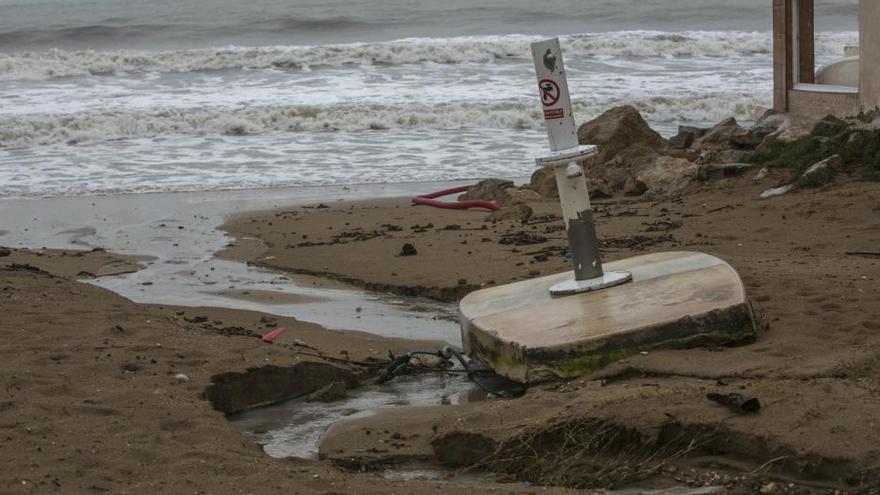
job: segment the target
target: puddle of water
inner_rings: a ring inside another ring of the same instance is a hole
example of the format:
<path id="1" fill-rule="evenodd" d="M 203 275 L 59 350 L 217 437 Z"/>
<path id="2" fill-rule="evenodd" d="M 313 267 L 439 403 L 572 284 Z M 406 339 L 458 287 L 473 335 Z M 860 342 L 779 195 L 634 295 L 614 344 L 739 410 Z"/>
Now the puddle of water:
<path id="1" fill-rule="evenodd" d="M 247 437 L 262 445 L 265 452 L 272 457 L 293 457 L 316 458 L 321 436 L 335 422 L 370 416 L 383 408 L 405 406 L 427 406 L 457 404 L 486 398 L 464 376 L 443 374 L 423 374 L 410 376 L 403 376 L 381 385 L 366 385 L 350 391 L 348 398 L 330 403 L 308 402 L 303 398 L 294 399 L 277 404 L 244 412 L 230 417 L 230 421 Z"/>
<path id="2" fill-rule="evenodd" d="M 260 311 L 317 323 L 329 328 L 365 331 L 385 336 L 440 340 L 455 344 L 460 342 L 456 305 L 374 293 L 336 284 L 332 288 L 309 286 L 272 272 L 232 261 L 214 259 L 213 255 L 232 239 L 216 229 L 231 214 L 264 209 L 292 207 L 321 202 L 404 196 L 461 184 L 457 182 L 322 187 L 189 193 L 138 194 L 115 196 L 58 198 L 39 200 L 0 200 L 0 216 L 3 220 L 3 245 L 32 248 L 42 247 L 84 249 L 100 247 L 117 253 L 153 257 L 145 269 L 135 273 L 101 278 L 89 282 L 121 294 L 136 302 L 190 306 L 211 306 Z M 278 294 L 278 298 L 239 297 L 241 292 Z"/>

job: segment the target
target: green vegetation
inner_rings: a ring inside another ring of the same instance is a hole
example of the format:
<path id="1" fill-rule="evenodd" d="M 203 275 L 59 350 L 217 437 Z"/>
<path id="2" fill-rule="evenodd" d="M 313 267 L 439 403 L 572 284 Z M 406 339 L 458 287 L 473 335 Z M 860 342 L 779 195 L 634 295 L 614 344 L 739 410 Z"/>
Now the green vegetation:
<path id="1" fill-rule="evenodd" d="M 787 168 L 794 177 L 800 177 L 807 168 L 838 153 L 841 157 L 845 168 L 854 171 L 860 171 L 865 180 L 880 180 L 880 129 L 872 131 L 846 131 L 836 136 L 828 138 L 806 136 L 791 142 L 773 142 L 762 151 L 753 153 L 747 161 L 772 167 Z M 799 179 L 798 185 L 802 187 L 816 187 L 826 183 L 833 177 L 833 171 L 829 170 L 811 177 Z"/>

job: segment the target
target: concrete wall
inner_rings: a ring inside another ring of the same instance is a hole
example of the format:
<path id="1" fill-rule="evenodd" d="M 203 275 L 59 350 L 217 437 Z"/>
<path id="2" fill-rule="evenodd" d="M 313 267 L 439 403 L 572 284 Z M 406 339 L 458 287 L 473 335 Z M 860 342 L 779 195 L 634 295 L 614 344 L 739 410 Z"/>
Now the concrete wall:
<path id="1" fill-rule="evenodd" d="M 860 70 L 860 98 L 862 108 L 867 110 L 880 106 L 880 0 L 860 0 L 860 51 L 861 55 Z"/>
<path id="2" fill-rule="evenodd" d="M 788 94 L 788 111 L 796 114 L 820 118 L 830 114 L 841 117 L 854 115 L 858 113 L 859 107 L 859 95 L 854 93 L 833 93 L 790 90 Z"/>

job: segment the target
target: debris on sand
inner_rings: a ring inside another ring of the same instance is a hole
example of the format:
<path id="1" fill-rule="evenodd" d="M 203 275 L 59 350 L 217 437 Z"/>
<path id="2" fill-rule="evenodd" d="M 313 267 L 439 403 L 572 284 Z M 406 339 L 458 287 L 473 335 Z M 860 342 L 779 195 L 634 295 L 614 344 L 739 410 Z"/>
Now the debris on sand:
<path id="1" fill-rule="evenodd" d="M 761 405 L 757 398 L 737 393 L 722 394 L 713 392 L 706 395 L 707 399 L 725 406 L 738 413 L 743 414 L 756 414 L 760 411 Z"/>
<path id="2" fill-rule="evenodd" d="M 501 239 L 497 242 L 504 245 L 527 245 L 538 244 L 546 242 L 547 238 L 543 236 L 523 231 L 519 231 L 517 232 L 503 235 Z"/>
<path id="3" fill-rule="evenodd" d="M 414 245 L 410 243 L 405 243 L 402 247 L 398 255 L 399 256 L 413 256 L 418 254 L 418 252 Z"/>

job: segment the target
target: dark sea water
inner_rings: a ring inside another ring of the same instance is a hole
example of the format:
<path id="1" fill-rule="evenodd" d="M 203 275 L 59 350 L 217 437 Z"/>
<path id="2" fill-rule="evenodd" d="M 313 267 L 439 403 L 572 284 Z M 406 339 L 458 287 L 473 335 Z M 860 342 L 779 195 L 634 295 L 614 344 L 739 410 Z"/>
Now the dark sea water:
<path id="1" fill-rule="evenodd" d="M 533 79 L 528 43 L 548 36 L 561 35 L 577 120 L 584 121 L 615 105 L 633 103 L 660 132 L 671 133 L 681 122 L 710 123 L 732 115 L 746 122 L 770 102 L 770 1 L 625 0 L 469 1 L 362 0 L 358 1 L 234 0 L 0 0 L 0 197 L 28 197 L 133 192 L 407 181 L 526 175 L 533 169 L 532 156 L 546 147 Z M 817 50 L 820 63 L 841 56 L 845 45 L 857 43 L 857 1 L 817 1 Z"/>

